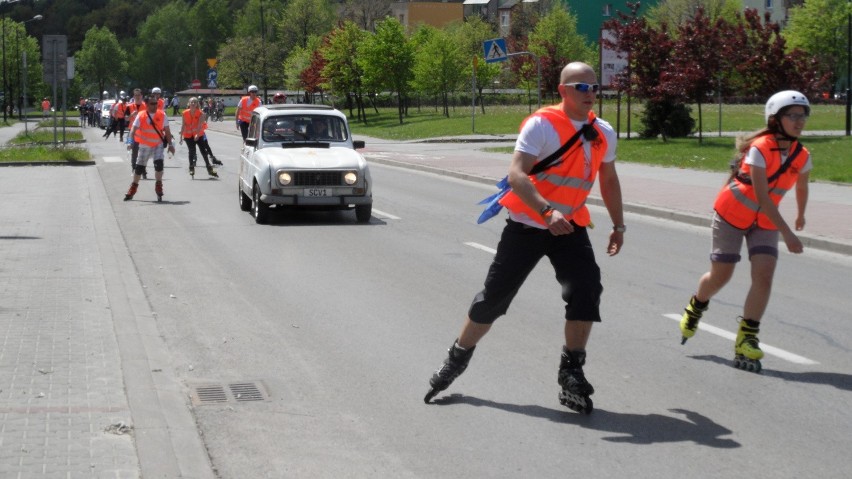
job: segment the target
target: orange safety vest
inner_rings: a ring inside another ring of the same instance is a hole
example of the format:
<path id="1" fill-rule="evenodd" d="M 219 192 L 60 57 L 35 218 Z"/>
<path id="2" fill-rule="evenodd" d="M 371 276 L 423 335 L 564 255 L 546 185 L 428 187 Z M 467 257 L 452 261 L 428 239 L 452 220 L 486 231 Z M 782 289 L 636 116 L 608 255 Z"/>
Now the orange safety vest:
<path id="1" fill-rule="evenodd" d="M 238 120 L 248 123 L 251 118 L 251 112 L 261 104 L 260 98 L 256 97 L 254 102 L 250 102 L 250 96 L 243 96 L 238 105 L 239 109 L 239 113 Z"/>
<path id="2" fill-rule="evenodd" d="M 550 204 L 555 209 L 561 212 L 567 219 L 572 220 L 579 226 L 587 226 L 591 221 L 585 202 L 591 190 L 607 149 L 607 142 L 599 126 L 596 124 L 592 126 L 598 131 L 598 138 L 591 143 L 591 174 L 587 180 L 584 175 L 585 157 L 582 144 L 572 146 L 554 166 L 529 178 L 539 192 Z M 525 119 L 521 126 L 532 117 L 539 116 L 549 121 L 559 135 L 560 140 L 563 145 L 576 133 L 576 129 L 559 105 L 553 105 L 539 110 Z M 510 191 L 498 203 L 517 214 L 524 214 L 541 225 L 547 226 L 539 213 L 522 201 L 516 193 Z M 594 112 L 590 111 L 588 117 L 590 123 L 595 117 Z"/>
<path id="3" fill-rule="evenodd" d="M 113 109 L 112 114 L 116 119 L 122 119 L 125 117 L 126 111 L 126 104 L 118 103 L 117 103 L 113 105 Z"/>
<path id="4" fill-rule="evenodd" d="M 191 109 L 187 109 L 182 113 L 183 119 L 183 138 L 192 138 L 203 135 L 204 131 L 206 127 L 206 123 L 202 122 L 201 119 L 203 114 L 200 109 L 196 109 L 195 115 L 193 115 Z"/>
<path id="5" fill-rule="evenodd" d="M 771 230 L 778 229 L 767 216 L 759 211 L 760 208 L 753 185 L 741 182 L 740 177 L 750 177 L 751 166 L 742 161 L 739 170 L 739 174 L 720 190 L 714 204 L 714 210 L 727 222 L 738 229 L 747 229 L 756 224 L 760 228 Z M 788 169 L 770 183 L 768 191 L 770 199 L 777 206 L 785 194 L 794 187 L 798 179 L 799 172 L 806 163 L 809 156 L 808 150 L 804 147 Z M 782 159 L 777 141 L 771 133 L 754 140 L 751 145 L 759 150 L 766 161 L 767 178 L 782 167 Z M 799 142 L 795 141 L 790 146 L 789 152 L 793 151 Z"/>
<path id="6" fill-rule="evenodd" d="M 151 147 L 155 147 L 164 143 L 160 135 L 166 136 L 163 127 L 165 120 L 165 112 L 162 110 L 158 110 L 151 116 L 146 113 L 139 115 L 139 126 L 136 130 L 134 136 L 134 140 L 141 145 Z M 153 119 L 153 125 L 152 125 L 148 118 Z"/>

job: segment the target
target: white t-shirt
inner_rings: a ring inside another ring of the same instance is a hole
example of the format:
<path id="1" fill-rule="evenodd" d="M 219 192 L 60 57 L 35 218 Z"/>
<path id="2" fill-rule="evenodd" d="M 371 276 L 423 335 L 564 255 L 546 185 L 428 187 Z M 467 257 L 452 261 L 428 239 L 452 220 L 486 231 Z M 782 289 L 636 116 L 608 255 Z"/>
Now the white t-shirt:
<path id="1" fill-rule="evenodd" d="M 563 146 L 558 133 L 548 120 L 541 116 L 536 116 L 529 119 L 522 128 L 516 141 L 515 150 L 528 154 L 536 156 L 539 160 L 543 160 Z M 602 161 L 607 164 L 616 160 L 616 154 L 617 134 L 609 123 L 601 118 L 597 118 L 596 123 L 603 133 L 607 143 L 607 148 Z M 581 135 L 579 140 L 582 144 L 585 161 L 584 177 L 588 179 L 591 175 L 591 143 Z M 519 214 L 509 211 L 511 220 L 527 225 L 543 229 L 542 225 L 524 214 Z M 572 119 L 571 123 L 577 132 L 587 121 L 576 121 Z M 572 145 L 572 149 L 577 147 Z"/>
<path id="2" fill-rule="evenodd" d="M 745 164 L 755 167 L 766 169 L 766 161 L 759 149 L 755 147 L 751 147 L 747 153 L 745 160 Z M 804 173 L 809 172 L 812 168 L 812 163 L 810 154 L 809 153 L 807 159 L 800 171 L 800 173 Z M 781 152 L 781 159 L 782 165 L 786 160 L 789 152 L 785 150 Z M 773 172 L 767 172 L 767 176 L 775 173 Z"/>

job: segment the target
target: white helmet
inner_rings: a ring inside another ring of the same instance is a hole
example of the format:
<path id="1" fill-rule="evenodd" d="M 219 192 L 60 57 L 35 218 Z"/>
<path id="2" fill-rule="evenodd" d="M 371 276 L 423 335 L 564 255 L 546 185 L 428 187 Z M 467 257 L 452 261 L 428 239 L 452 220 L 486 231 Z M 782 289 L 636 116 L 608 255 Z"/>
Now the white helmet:
<path id="1" fill-rule="evenodd" d="M 805 95 L 797 91 L 791 90 L 785 90 L 772 95 L 765 105 L 765 121 L 768 123 L 770 117 L 775 115 L 783 108 L 791 106 L 800 106 L 804 107 L 806 115 L 810 113 L 809 101 Z"/>
<path id="2" fill-rule="evenodd" d="M 247 90 L 249 92 L 258 92 L 258 87 L 255 85 L 250 85 Z"/>
<path id="3" fill-rule="evenodd" d="M 152 94 L 161 94 L 162 92 L 160 88 L 158 87 L 154 87 L 151 91 Z"/>
<path id="4" fill-rule="evenodd" d="M 119 97 L 124 97 L 126 96 L 126 92 L 122 90 L 121 92 L 120 90 Z"/>

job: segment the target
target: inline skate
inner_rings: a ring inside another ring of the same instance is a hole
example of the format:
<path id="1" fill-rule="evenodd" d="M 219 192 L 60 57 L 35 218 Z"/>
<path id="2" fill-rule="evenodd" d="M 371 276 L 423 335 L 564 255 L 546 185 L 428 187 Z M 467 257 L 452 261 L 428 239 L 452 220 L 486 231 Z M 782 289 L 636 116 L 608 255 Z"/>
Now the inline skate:
<path id="1" fill-rule="evenodd" d="M 708 309 L 709 301 L 702 303 L 694 296 L 692 296 L 688 304 L 684 309 L 684 313 L 680 323 L 680 327 L 682 335 L 682 339 L 681 344 L 683 345 L 687 340 L 695 335 L 700 320 L 704 312 Z"/>
<path id="2" fill-rule="evenodd" d="M 590 397 L 594 392 L 594 388 L 586 379 L 583 370 L 583 366 L 585 363 L 586 355 L 586 351 L 570 351 L 564 346 L 558 374 L 558 382 L 562 389 L 559 394 L 559 403 L 574 411 L 589 414 L 593 411 L 593 403 Z"/>
<path id="3" fill-rule="evenodd" d="M 760 360 L 765 355 L 759 346 L 759 342 L 757 335 L 759 332 L 759 322 L 747 319 L 740 318 L 739 327 L 735 341 L 735 355 L 733 364 L 736 368 L 757 373 L 761 372 L 762 366 Z"/>
<path id="4" fill-rule="evenodd" d="M 465 371 L 471 358 L 476 346 L 465 349 L 458 346 L 458 342 L 456 340 L 448 351 L 448 357 L 444 361 L 441 367 L 435 372 L 430 380 L 430 384 L 431 388 L 424 398 L 424 402 L 428 403 L 440 392 L 448 388 L 455 379 Z"/>

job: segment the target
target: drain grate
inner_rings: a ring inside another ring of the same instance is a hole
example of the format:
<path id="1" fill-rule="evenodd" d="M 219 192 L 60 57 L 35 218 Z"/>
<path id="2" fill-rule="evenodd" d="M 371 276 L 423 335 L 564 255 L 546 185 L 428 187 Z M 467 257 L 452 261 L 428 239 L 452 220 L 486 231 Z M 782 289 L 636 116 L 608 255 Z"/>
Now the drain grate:
<path id="1" fill-rule="evenodd" d="M 191 398 L 193 405 L 197 406 L 211 404 L 219 404 L 229 402 L 244 402 L 267 401 L 269 396 L 261 382 L 257 381 L 251 382 L 242 382 L 232 383 L 225 385 L 208 383 L 199 385 L 191 386 Z"/>

